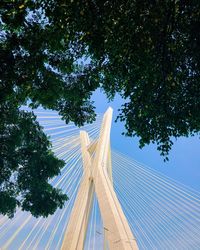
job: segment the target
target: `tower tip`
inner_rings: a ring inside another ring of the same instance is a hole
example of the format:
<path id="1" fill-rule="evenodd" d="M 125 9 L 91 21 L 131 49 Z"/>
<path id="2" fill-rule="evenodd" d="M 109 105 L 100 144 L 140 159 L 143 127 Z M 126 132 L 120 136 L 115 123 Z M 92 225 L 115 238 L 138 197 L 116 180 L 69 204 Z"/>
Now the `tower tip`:
<path id="1" fill-rule="evenodd" d="M 113 111 L 113 109 L 110 105 L 107 110 Z"/>

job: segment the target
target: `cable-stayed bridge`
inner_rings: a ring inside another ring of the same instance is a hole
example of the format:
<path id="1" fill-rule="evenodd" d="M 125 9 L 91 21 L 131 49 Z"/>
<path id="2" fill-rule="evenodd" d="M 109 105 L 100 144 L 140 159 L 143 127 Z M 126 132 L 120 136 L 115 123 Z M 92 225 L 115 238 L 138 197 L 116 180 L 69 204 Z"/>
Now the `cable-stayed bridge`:
<path id="1" fill-rule="evenodd" d="M 196 249 L 200 249 L 200 194 L 193 190 L 161 174 L 156 171 L 137 162 L 120 153 L 110 149 L 110 134 L 112 110 L 108 109 L 105 115 L 98 115 L 96 121 L 79 129 L 71 123 L 66 125 L 55 112 L 40 110 L 35 112 L 41 125 L 44 127 L 44 131 L 50 136 L 55 154 L 66 162 L 61 174 L 50 181 L 55 186 L 62 189 L 70 198 L 63 209 L 58 209 L 55 214 L 46 218 L 35 218 L 28 213 L 18 210 L 14 218 L 9 220 L 6 216 L 0 216 L 0 249 L 70 249 L 148 249 Z"/>

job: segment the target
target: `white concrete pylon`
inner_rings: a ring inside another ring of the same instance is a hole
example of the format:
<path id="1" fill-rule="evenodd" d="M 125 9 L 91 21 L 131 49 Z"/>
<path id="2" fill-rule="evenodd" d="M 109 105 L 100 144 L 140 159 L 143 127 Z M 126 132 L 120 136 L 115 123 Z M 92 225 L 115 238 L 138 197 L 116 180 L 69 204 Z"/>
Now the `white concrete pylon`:
<path id="1" fill-rule="evenodd" d="M 112 181 L 112 172 L 110 156 L 110 133 L 112 117 L 112 109 L 109 107 L 104 115 L 100 135 L 98 141 L 90 144 L 88 134 L 82 131 L 80 135 L 81 137 L 81 143 L 83 162 L 84 174 L 70 218 L 64 238 L 62 246 L 62 250 L 80 250 L 84 249 L 84 244 L 91 207 L 93 201 L 94 191 L 96 194 L 103 222 L 104 230 L 110 250 L 136 250 L 138 249 L 136 241 L 132 233 L 113 188 Z M 94 157 L 91 152 L 95 151 Z"/>
<path id="2" fill-rule="evenodd" d="M 73 249 L 81 250 L 83 249 L 87 228 L 91 207 L 93 200 L 94 187 L 93 182 L 90 171 L 91 163 L 91 158 L 89 152 L 87 151 L 87 147 L 89 144 L 89 139 L 88 135 L 85 131 L 81 131 L 80 135 L 81 141 L 82 156 L 84 175 L 83 173 L 83 178 L 81 182 L 77 196 L 73 207 L 67 227 L 61 249 L 64 250 L 75 250 Z"/>

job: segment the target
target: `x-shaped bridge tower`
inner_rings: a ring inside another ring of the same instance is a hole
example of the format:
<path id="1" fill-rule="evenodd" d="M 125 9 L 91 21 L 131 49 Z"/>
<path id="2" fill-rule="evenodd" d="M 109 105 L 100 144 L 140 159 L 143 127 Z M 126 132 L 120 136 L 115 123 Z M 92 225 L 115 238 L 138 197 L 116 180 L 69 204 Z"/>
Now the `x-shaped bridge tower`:
<path id="1" fill-rule="evenodd" d="M 85 241 L 90 214 L 95 191 L 98 202 L 103 223 L 105 238 L 108 244 L 110 250 L 134 250 L 138 249 L 136 240 L 132 233 L 127 220 L 124 214 L 120 204 L 113 188 L 112 177 L 112 171 L 110 149 L 110 134 L 112 118 L 112 108 L 109 108 L 104 115 L 101 127 L 99 139 L 95 141 L 91 142 L 86 131 L 81 131 L 80 133 L 82 157 L 83 163 L 84 173 L 72 211 L 65 234 L 62 246 L 62 250 L 83 250 Z"/>

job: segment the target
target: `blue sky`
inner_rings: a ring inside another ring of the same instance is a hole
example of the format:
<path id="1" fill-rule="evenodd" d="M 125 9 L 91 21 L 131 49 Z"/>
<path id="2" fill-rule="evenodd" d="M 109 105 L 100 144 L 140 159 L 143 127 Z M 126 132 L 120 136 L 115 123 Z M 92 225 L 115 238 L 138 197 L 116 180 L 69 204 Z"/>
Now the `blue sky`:
<path id="1" fill-rule="evenodd" d="M 104 94 L 98 90 L 94 93 L 92 98 L 95 102 L 96 110 L 97 113 L 104 113 L 110 105 L 114 111 L 112 128 L 111 133 L 111 147 L 140 162 L 144 165 L 146 165 L 182 183 L 200 192 L 200 153 L 199 155 L 200 141 L 197 136 L 189 138 L 181 138 L 176 141 L 170 153 L 169 157 L 170 161 L 165 163 L 157 150 L 155 145 L 146 146 L 145 148 L 139 150 L 137 138 L 128 138 L 121 135 L 124 129 L 124 124 L 114 122 L 117 115 L 117 111 L 123 101 L 118 95 L 113 102 L 109 103 L 108 102 Z M 147 207 L 149 213 L 158 215 L 153 217 L 145 216 L 146 213 L 145 206 L 149 201 L 148 199 L 144 202 L 145 192 L 149 189 L 148 182 L 145 188 L 145 182 L 140 180 L 135 182 L 134 191 L 129 193 L 127 191 L 133 179 L 138 180 L 136 172 L 125 174 L 122 169 L 121 176 L 128 179 L 124 186 L 128 188 L 126 189 L 122 186 L 121 186 L 118 178 L 117 185 L 122 192 L 117 194 L 120 201 L 124 209 L 127 204 L 122 202 L 125 200 L 129 202 L 129 209 L 127 208 L 126 213 L 129 223 L 133 226 L 132 230 L 137 234 L 138 240 L 146 244 L 138 228 L 134 226 L 134 221 L 142 222 L 146 231 L 151 223 L 146 219 L 151 217 L 152 227 L 163 217 L 161 213 L 153 209 L 162 207 L 160 205 Z M 38 227 L 33 230 L 35 230 L 26 244 L 35 244 L 39 241 L 38 249 L 44 249 L 44 246 L 49 239 L 51 234 L 57 226 L 59 218 L 65 223 L 71 210 L 68 209 L 63 220 L 59 215 L 63 215 L 60 209 L 43 235 L 39 230 L 43 230 L 42 223 L 46 220 L 42 220 Z M 95 218 L 95 230 L 93 230 L 91 241 L 86 241 L 89 246 L 91 242 L 95 242 L 94 246 L 102 244 L 102 234 L 100 224 L 100 217 L 99 210 L 94 210 L 97 216 L 97 221 Z M 14 250 L 23 240 L 32 229 L 36 219 L 32 219 L 20 233 L 9 249 Z M 14 231 L 22 225 L 23 225 L 21 218 L 16 217 L 15 228 L 12 224 L 4 225 L 7 232 L 8 228 L 8 234 L 3 235 L 2 242 L 0 238 L 0 246 L 9 240 Z M 58 224 L 59 226 L 53 239 L 51 249 L 55 249 L 55 246 L 60 238 L 61 232 L 64 224 Z M 74 186 L 69 181 L 66 188 L 70 198 L 70 192 L 74 192 L 74 187 L 77 184 L 75 180 Z M 172 199 L 169 210 L 165 209 L 168 213 L 170 210 L 173 216 L 173 211 L 176 211 L 175 218 L 179 219 L 177 212 L 177 206 L 173 209 L 174 204 Z M 179 209 L 183 208 L 179 205 L 184 203 L 177 202 L 177 197 L 181 196 L 181 200 L 185 201 L 182 194 L 177 192 L 174 196 Z M 189 206 L 191 214 L 195 212 L 198 213 L 199 206 Z M 171 233 L 170 229 L 178 228 L 179 227 L 169 223 L 169 229 L 166 223 L 166 230 Z M 161 195 L 156 196 L 157 192 L 155 192 L 153 197 L 154 205 L 156 199 L 161 197 L 163 192 L 160 193 Z M 164 189 L 168 202 L 170 195 L 169 197 L 170 190 Z M 142 196 L 141 202 L 137 202 L 141 194 L 141 190 L 144 196 Z M 188 213 L 184 216 L 188 216 L 188 220 L 195 218 L 195 216 L 189 218 Z M 37 237 L 32 239 L 33 234 L 37 233 Z M 27 217 L 28 216 L 23 216 L 23 223 Z M 121 170 L 123 166 L 118 164 L 118 166 Z M 198 231 L 198 224 L 194 224 Z M 181 209 L 179 215 L 183 216 Z M 152 195 L 152 189 L 148 196 Z M 70 209 L 71 209 L 73 203 L 70 203 Z M 196 220 L 200 221 L 198 215 Z M 196 209 L 191 211 L 191 207 Z M 97 241 L 92 241 L 94 237 Z M 93 245 L 91 245 L 90 249 L 93 249 Z M 155 183 L 150 185 L 150 187 L 156 184 Z M 66 166 L 70 165 L 68 161 Z M 176 229 L 174 232 L 178 235 Z M 160 186 L 164 186 L 162 182 Z M 69 186 L 73 187 L 70 190 Z M 67 182 L 64 181 L 65 186 Z"/>
<path id="2" fill-rule="evenodd" d="M 105 112 L 110 105 L 114 110 L 113 117 L 113 122 L 111 134 L 111 144 L 113 148 L 148 166 L 155 169 L 171 178 L 172 178 L 200 192 L 200 141 L 199 136 L 190 137 L 188 138 L 182 137 L 175 141 L 172 149 L 169 155 L 169 162 L 165 163 L 157 150 L 155 145 L 152 144 L 144 147 L 143 149 L 139 149 L 138 144 L 138 138 L 129 138 L 120 134 L 124 131 L 124 125 L 120 122 L 115 123 L 114 121 L 118 113 L 118 109 L 124 101 L 117 95 L 113 102 L 108 102 L 105 96 L 102 92 L 98 90 L 93 94 L 92 98 L 95 102 L 96 110 L 97 113 L 101 113 Z"/>

